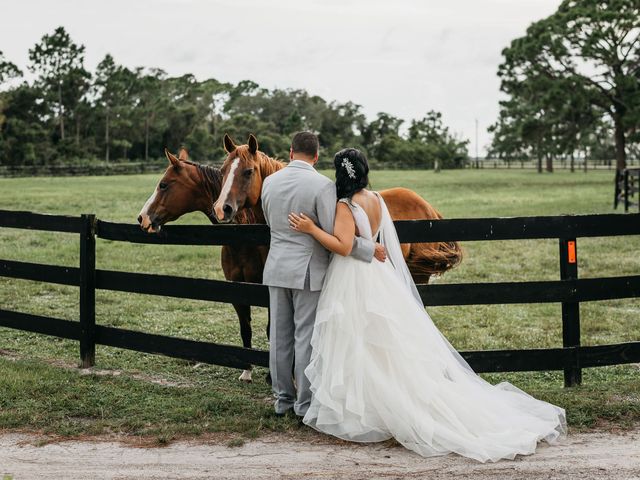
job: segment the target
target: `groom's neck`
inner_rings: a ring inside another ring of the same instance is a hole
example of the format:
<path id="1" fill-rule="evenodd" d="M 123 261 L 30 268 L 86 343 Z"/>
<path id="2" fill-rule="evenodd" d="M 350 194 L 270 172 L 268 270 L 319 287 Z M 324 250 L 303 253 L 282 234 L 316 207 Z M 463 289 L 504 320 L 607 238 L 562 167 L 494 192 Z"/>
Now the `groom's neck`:
<path id="1" fill-rule="evenodd" d="M 311 160 L 307 160 L 300 158 L 294 158 L 290 160 L 293 161 L 301 161 L 306 163 L 312 166 L 315 166 L 315 161 Z"/>
<path id="2" fill-rule="evenodd" d="M 295 152 L 293 152 L 292 157 L 291 155 L 290 161 L 295 161 L 293 160 L 302 161 L 312 166 L 315 166 L 316 160 L 316 159 L 307 155 L 301 154 L 299 154 Z"/>

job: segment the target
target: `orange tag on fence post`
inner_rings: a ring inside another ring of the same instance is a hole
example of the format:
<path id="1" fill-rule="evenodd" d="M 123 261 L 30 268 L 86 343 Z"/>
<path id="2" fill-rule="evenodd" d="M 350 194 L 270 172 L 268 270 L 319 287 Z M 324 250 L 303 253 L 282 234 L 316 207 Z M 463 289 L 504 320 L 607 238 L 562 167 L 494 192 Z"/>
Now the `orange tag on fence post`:
<path id="1" fill-rule="evenodd" d="M 576 263 L 576 242 L 574 241 L 568 241 L 567 243 L 568 257 L 568 263 L 572 264 Z"/>

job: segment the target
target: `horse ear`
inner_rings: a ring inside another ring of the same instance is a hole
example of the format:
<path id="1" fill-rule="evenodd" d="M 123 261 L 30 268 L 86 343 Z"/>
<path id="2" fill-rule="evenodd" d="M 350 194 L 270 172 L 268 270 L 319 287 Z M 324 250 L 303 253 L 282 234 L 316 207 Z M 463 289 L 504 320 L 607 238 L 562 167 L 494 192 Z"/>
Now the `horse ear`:
<path id="1" fill-rule="evenodd" d="M 250 134 L 249 137 L 248 142 L 249 150 L 251 154 L 255 154 L 257 152 L 258 148 L 258 143 L 256 137 L 252 134 Z"/>
<path id="2" fill-rule="evenodd" d="M 229 153 L 233 152 L 237 148 L 235 144 L 229 135 L 225 133 L 224 139 L 223 142 L 224 148 L 227 153 Z"/>
<path id="3" fill-rule="evenodd" d="M 187 161 L 188 159 L 188 152 L 186 148 L 182 147 L 181 148 L 179 152 L 178 159 L 182 161 Z"/>
<path id="4" fill-rule="evenodd" d="M 170 163 L 175 167 L 179 167 L 180 165 L 180 160 L 174 155 L 168 151 L 169 150 L 165 148 L 165 154 Z"/>

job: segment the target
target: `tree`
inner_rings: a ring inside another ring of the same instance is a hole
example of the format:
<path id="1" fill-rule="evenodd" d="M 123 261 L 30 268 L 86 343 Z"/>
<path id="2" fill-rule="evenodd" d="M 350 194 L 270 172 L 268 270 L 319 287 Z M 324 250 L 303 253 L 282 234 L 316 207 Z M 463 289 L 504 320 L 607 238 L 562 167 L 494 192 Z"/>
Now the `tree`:
<path id="1" fill-rule="evenodd" d="M 2 51 L 0 51 L 0 86 L 5 82 L 11 79 L 20 77 L 23 74 L 17 66 L 6 59 Z"/>
<path id="2" fill-rule="evenodd" d="M 0 164 L 11 165 L 36 165 L 49 163 L 56 157 L 56 152 L 51 143 L 47 123 L 43 121 L 47 114 L 46 106 L 41 102 L 42 92 L 38 87 L 33 87 L 25 83 L 7 92 L 0 93 L 0 98 L 5 106 L 3 110 L 5 120 L 0 123 Z"/>
<path id="3" fill-rule="evenodd" d="M 136 87 L 137 101 L 136 110 L 142 118 L 144 142 L 144 160 L 148 162 L 149 156 L 149 152 L 151 132 L 158 118 L 161 118 L 160 111 L 165 105 L 167 101 L 164 97 L 163 93 L 164 81 L 166 78 L 166 74 L 162 69 L 153 68 L 144 73 L 144 69 L 138 69 L 138 79 Z"/>
<path id="4" fill-rule="evenodd" d="M 20 77 L 22 73 L 17 66 L 6 59 L 2 51 L 0 51 L 0 88 L 6 82 L 12 79 Z M 6 149 L 4 135 L 3 133 L 6 121 L 5 110 L 7 107 L 7 101 L 11 98 L 6 94 L 0 91 L 0 156 L 2 151 Z M 0 162 L 3 160 L 0 157 Z"/>
<path id="5" fill-rule="evenodd" d="M 112 111 L 117 102 L 120 84 L 117 82 L 119 70 L 111 55 L 107 54 L 103 60 L 98 64 L 95 76 L 94 84 L 94 88 L 98 97 L 97 103 L 104 108 L 105 120 L 104 118 L 105 128 L 104 138 L 105 148 L 105 161 L 108 162 L 110 158 L 110 128 Z"/>
<path id="6" fill-rule="evenodd" d="M 341 103 L 335 102 L 331 102 L 323 111 L 321 116 L 320 123 L 318 126 L 320 146 L 327 152 L 328 156 L 332 158 L 334 153 L 346 147 L 363 148 L 361 133 L 366 127 L 366 118 L 361 111 L 362 107 L 352 102 Z"/>
<path id="7" fill-rule="evenodd" d="M 65 110 L 69 112 L 69 118 L 75 128 L 74 136 L 75 150 L 78 155 L 82 155 L 80 148 L 80 136 L 81 125 L 83 124 L 83 115 L 87 117 L 84 120 L 88 120 L 89 114 L 91 107 L 86 96 L 89 92 L 91 85 L 91 74 L 83 68 L 74 68 L 69 73 L 63 86 L 62 95 L 63 103 Z"/>
<path id="8" fill-rule="evenodd" d="M 111 154 L 111 146 L 130 147 L 132 142 L 131 131 L 133 111 L 136 99 L 134 92 L 138 78 L 136 73 L 121 65 L 117 65 L 111 55 L 107 54 L 97 66 L 93 88 L 96 99 L 96 110 L 103 119 L 104 123 L 104 159 L 109 162 Z"/>
<path id="9" fill-rule="evenodd" d="M 551 113 L 554 119 L 553 138 L 556 142 L 557 152 L 570 157 L 570 171 L 575 172 L 575 154 L 583 145 L 586 137 L 597 122 L 599 116 L 584 90 L 576 87 L 575 93 L 568 98 L 564 98 L 566 90 L 572 88 L 571 83 L 568 86 L 551 90 L 552 95 L 560 95 L 562 96 L 551 103 L 560 107 Z"/>
<path id="10" fill-rule="evenodd" d="M 371 122 L 364 128 L 362 133 L 363 141 L 372 151 L 375 155 L 375 149 L 380 143 L 384 137 L 389 136 L 399 137 L 401 125 L 405 122 L 403 120 L 384 112 L 379 112 L 376 119 Z"/>
<path id="11" fill-rule="evenodd" d="M 569 101 L 576 94 L 613 120 L 615 135 L 617 168 L 621 169 L 626 166 L 626 146 L 627 134 L 640 121 L 640 3 L 636 0 L 564 0 L 556 12 L 550 16 L 531 25 L 524 37 L 516 39 L 503 51 L 504 61 L 499 68 L 502 90 L 509 95 L 518 95 L 524 84 L 529 88 L 542 92 L 552 81 L 563 91 L 557 98 Z M 557 111 L 564 108 L 556 104 Z"/>
<path id="12" fill-rule="evenodd" d="M 58 119 L 61 140 L 65 140 L 65 114 L 67 110 L 71 110 L 73 114 L 82 97 L 86 92 L 87 80 L 90 74 L 83 68 L 85 46 L 75 44 L 63 27 L 58 27 L 52 35 L 44 35 L 39 43 L 29 50 L 29 58 L 31 62 L 29 70 L 39 75 L 38 82 L 47 98 L 53 101 L 56 105 L 55 109 Z"/>
<path id="13" fill-rule="evenodd" d="M 506 162 L 509 167 L 514 160 L 519 160 L 522 162 L 529 157 L 529 150 L 523 141 L 521 133 L 524 117 L 517 109 L 518 105 L 514 104 L 514 99 L 500 102 L 501 106 L 498 121 L 489 127 L 488 131 L 493 134 L 491 145 L 487 153 L 487 158 L 499 158 Z M 541 172 L 541 163 L 537 168 Z"/>
<path id="14" fill-rule="evenodd" d="M 587 172 L 587 159 L 590 158 L 595 162 L 601 160 L 605 160 L 610 161 L 611 158 L 615 158 L 615 143 L 613 133 L 613 126 L 610 119 L 599 119 L 585 131 L 581 132 L 581 141 L 580 146 L 583 151 L 585 159 L 583 167 Z"/>
<path id="15" fill-rule="evenodd" d="M 464 166 L 468 159 L 468 140 L 460 140 L 450 133 L 449 128 L 443 124 L 441 113 L 431 110 L 422 119 L 416 120 L 412 120 L 408 132 L 408 141 L 417 144 L 423 144 L 430 145 L 430 150 L 433 157 L 434 167 L 437 170 L 444 167 L 457 168 Z"/>

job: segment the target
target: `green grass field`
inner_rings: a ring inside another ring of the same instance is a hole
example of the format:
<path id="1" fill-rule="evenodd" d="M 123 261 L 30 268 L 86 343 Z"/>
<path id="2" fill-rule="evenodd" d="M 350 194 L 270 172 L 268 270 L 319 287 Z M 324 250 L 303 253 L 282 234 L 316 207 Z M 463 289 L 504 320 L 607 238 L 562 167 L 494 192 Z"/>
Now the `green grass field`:
<path id="1" fill-rule="evenodd" d="M 117 433 L 153 436 L 163 443 L 177 436 L 219 432 L 231 435 L 231 442 L 263 432 L 299 429 L 293 420 L 275 418 L 271 411 L 270 389 L 263 380 L 266 369 L 256 369 L 253 385 L 238 383 L 238 371 L 101 346 L 97 347 L 95 369 L 85 373 L 78 370 L 78 343 L 0 327 L 0 429 L 34 429 L 66 435 Z M 371 180 L 375 190 L 400 185 L 416 190 L 448 218 L 570 214 L 611 212 L 613 179 L 611 172 L 537 174 L 531 171 L 466 171 L 421 172 L 417 171 L 373 172 Z M 101 219 L 132 223 L 160 175 L 102 177 L 0 179 L 0 208 L 62 214 L 94 213 Z M 508 380 L 534 395 L 566 407 L 571 426 L 586 429 L 604 423 L 623 426 L 640 420 L 640 369 L 635 365 L 584 370 L 584 386 L 563 390 L 561 372 L 486 375 L 491 382 Z M 561 346 L 560 304 L 430 307 L 431 317 L 458 350 Z M 240 344 L 239 329 L 230 305 L 122 293 L 97 291 L 97 322 L 101 324 L 213 342 Z M 542 280 L 559 278 L 557 240 L 466 242 L 463 264 L 435 281 L 444 283 Z M 134 245 L 97 240 L 97 268 L 181 275 L 205 278 L 222 278 L 217 247 Z M 78 288 L 0 278 L 0 308 L 73 320 L 78 320 Z M 77 267 L 79 251 L 77 235 L 0 228 L 0 258 Z M 640 303 L 638 299 L 583 303 L 581 309 L 583 344 L 592 345 L 640 339 Z M 640 273 L 640 237 L 578 239 L 579 275 L 585 277 L 626 275 Z M 254 309 L 254 346 L 266 349 L 266 309 Z M 178 223 L 208 223 L 202 214 L 190 214 Z"/>

